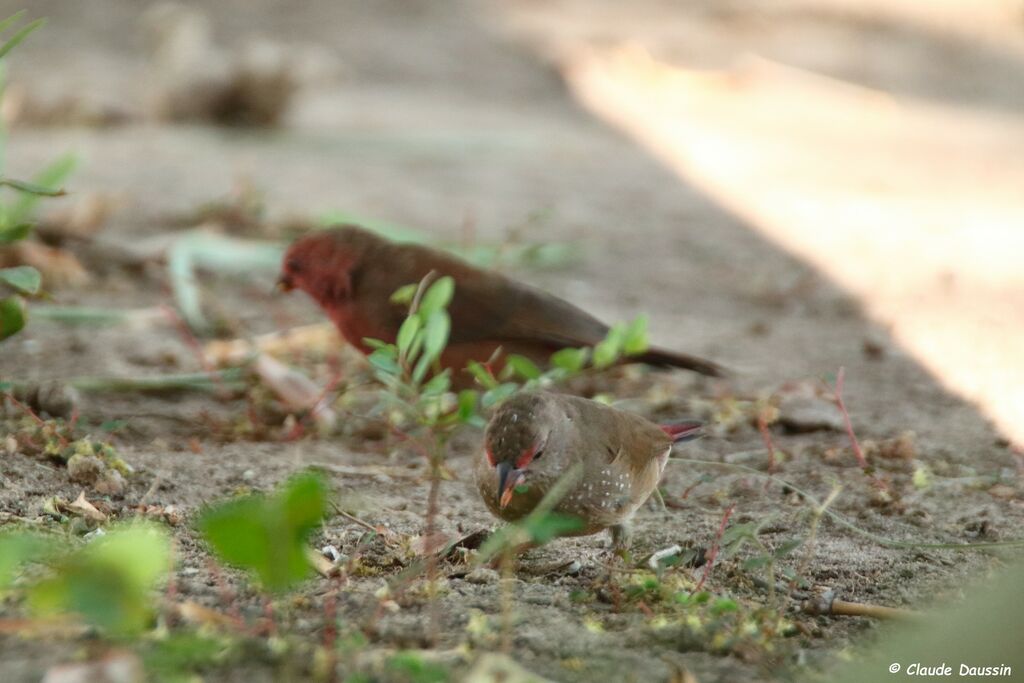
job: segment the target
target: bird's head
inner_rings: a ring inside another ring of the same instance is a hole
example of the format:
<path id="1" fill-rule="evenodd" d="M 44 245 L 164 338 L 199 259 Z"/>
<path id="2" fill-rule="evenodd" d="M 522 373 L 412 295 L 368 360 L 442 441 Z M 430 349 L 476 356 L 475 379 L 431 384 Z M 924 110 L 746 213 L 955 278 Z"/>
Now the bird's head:
<path id="1" fill-rule="evenodd" d="M 359 227 L 347 225 L 340 227 L 317 231 L 302 237 L 289 246 L 283 258 L 281 271 L 277 284 L 280 289 L 287 292 L 296 289 L 303 290 L 324 306 L 350 297 L 354 272 L 363 264 L 367 250 L 381 243 L 382 239 Z"/>
<path id="2" fill-rule="evenodd" d="M 557 472 L 564 454 L 558 446 L 557 429 L 567 418 L 553 399 L 541 392 L 521 392 L 513 396 L 501 405 L 492 417 L 485 431 L 484 456 L 497 477 L 499 504 L 504 509 L 511 500 L 518 485 L 528 483 L 532 477 L 546 476 L 551 472 Z"/>

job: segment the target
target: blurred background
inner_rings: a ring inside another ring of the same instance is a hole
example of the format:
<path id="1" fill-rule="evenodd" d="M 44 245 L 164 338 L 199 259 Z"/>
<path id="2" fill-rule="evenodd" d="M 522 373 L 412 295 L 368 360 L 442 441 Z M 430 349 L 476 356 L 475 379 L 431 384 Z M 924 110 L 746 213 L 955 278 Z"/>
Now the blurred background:
<path id="1" fill-rule="evenodd" d="M 1018 351 L 1024 338 L 1024 237 L 1022 226 L 1024 3 L 1009 0 L 858 2 L 843 0 L 784 0 L 618 3 L 581 0 L 429 3 L 140 2 L 35 0 L 30 12 L 51 22 L 18 49 L 10 65 L 2 112 L 9 132 L 6 174 L 26 178 L 67 153 L 76 159 L 67 197 L 45 204 L 52 224 L 77 222 L 78 236 L 40 233 L 54 247 L 47 286 L 62 304 L 150 304 L 168 291 L 140 297 L 131 269 L 159 250 L 160 236 L 194 226 L 281 243 L 303 227 L 345 216 L 415 228 L 435 240 L 563 244 L 584 257 L 572 263 L 552 258 L 528 278 L 614 320 L 638 307 L 652 311 L 655 340 L 721 358 L 761 379 L 825 374 L 854 354 L 906 353 L 953 394 L 981 407 L 1008 438 L 1024 442 L 1024 372 Z M 896 397 L 905 416 L 929 415 L 927 379 L 871 365 L 851 378 L 851 391 Z M 252 332 L 288 324 L 296 310 L 259 297 L 221 303 Z M 842 323 L 846 293 L 868 319 Z M 981 433 L 950 428 L 965 445 Z M 110 366 L 123 361 L 113 354 L 90 362 Z M 27 259 L 25 245 L 7 263 Z M 3 15 L 21 6 L 4 1 Z"/>

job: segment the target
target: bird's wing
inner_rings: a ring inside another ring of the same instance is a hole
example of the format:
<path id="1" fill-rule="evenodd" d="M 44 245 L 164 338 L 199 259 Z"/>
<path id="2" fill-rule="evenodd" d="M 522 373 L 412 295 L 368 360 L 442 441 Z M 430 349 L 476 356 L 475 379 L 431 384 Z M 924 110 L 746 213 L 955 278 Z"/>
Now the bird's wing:
<path id="1" fill-rule="evenodd" d="M 381 243 L 365 260 L 355 277 L 355 296 L 364 303 L 361 308 L 374 317 L 373 324 L 384 329 L 398 329 L 408 310 L 404 305 L 383 305 L 399 287 L 418 282 L 433 270 L 438 276 L 451 275 L 456 281 L 454 297 L 448 308 L 452 321 L 450 344 L 482 342 L 529 342 L 551 347 L 552 351 L 567 346 L 593 345 L 606 336 L 608 327 L 592 316 L 563 300 L 494 272 L 484 271 L 446 253 L 421 245 Z"/>
<path id="2" fill-rule="evenodd" d="M 525 284 L 517 282 L 496 273 L 470 274 L 457 281 L 456 292 L 449 310 L 452 317 L 452 339 L 454 343 L 485 341 L 514 341 L 538 343 L 556 350 L 563 347 L 593 345 L 606 336 L 608 328 L 604 323 L 577 307 L 559 298 Z"/>
<path id="3" fill-rule="evenodd" d="M 659 477 L 664 464 L 664 459 L 672 443 L 671 437 L 657 425 L 636 414 L 611 408 L 596 402 L 565 395 L 563 399 L 571 403 L 581 418 L 577 428 L 590 433 L 585 436 L 595 446 L 602 464 L 607 463 L 627 470 L 635 477 L 642 477 L 652 470 Z"/>

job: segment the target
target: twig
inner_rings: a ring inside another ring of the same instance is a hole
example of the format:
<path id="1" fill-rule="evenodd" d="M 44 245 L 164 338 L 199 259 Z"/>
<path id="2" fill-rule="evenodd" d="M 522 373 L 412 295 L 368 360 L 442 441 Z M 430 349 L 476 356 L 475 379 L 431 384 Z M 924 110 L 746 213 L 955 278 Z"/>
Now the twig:
<path id="1" fill-rule="evenodd" d="M 723 536 L 729 519 L 736 505 L 730 505 L 723 516 L 713 545 L 707 557 L 707 561 L 703 572 L 701 578 L 695 588 L 691 591 L 691 595 L 695 594 L 700 591 L 709 576 L 712 569 L 719 550 L 720 543 Z"/>
<path id="2" fill-rule="evenodd" d="M 804 613 L 815 615 L 850 616 L 861 616 L 889 620 L 903 620 L 914 619 L 921 616 L 913 611 L 902 609 L 870 604 L 851 602 L 838 599 L 835 591 L 831 589 L 825 589 L 815 596 L 806 600 L 802 603 L 801 608 Z"/>
<path id="3" fill-rule="evenodd" d="M 438 274 L 436 270 L 430 270 L 419 282 L 408 312 L 409 317 L 414 315 L 418 310 L 422 297 L 429 286 L 436 279 Z"/>
<path id="4" fill-rule="evenodd" d="M 193 390 L 202 391 L 224 389 L 235 391 L 246 388 L 246 384 L 241 379 L 241 372 L 234 369 L 211 373 L 191 373 L 145 377 L 113 377 L 87 376 L 68 379 L 65 384 L 81 391 L 110 392 L 143 392 L 152 393 L 172 391 Z"/>
<path id="5" fill-rule="evenodd" d="M 162 483 L 163 481 L 163 474 L 158 472 L 151 485 L 140 499 L 136 506 L 141 509 L 148 501 Z"/>
<path id="6" fill-rule="evenodd" d="M 320 462 L 309 463 L 309 467 L 337 474 L 352 476 L 378 476 L 383 475 L 398 478 L 420 478 L 421 472 L 417 471 L 412 471 L 406 468 L 379 466 L 362 466 L 342 465 Z"/>
<path id="7" fill-rule="evenodd" d="M 11 401 L 15 406 L 21 410 L 27 415 L 32 418 L 35 423 L 39 426 L 45 426 L 45 421 L 41 418 L 31 408 L 20 401 L 10 392 L 4 392 L 4 397 Z"/>
<path id="8" fill-rule="evenodd" d="M 387 541 L 387 534 L 381 533 L 381 530 L 377 528 L 365 521 L 345 511 L 339 507 L 337 503 L 331 500 L 331 504 L 334 510 L 337 514 L 362 527 L 374 533 L 383 536 Z"/>

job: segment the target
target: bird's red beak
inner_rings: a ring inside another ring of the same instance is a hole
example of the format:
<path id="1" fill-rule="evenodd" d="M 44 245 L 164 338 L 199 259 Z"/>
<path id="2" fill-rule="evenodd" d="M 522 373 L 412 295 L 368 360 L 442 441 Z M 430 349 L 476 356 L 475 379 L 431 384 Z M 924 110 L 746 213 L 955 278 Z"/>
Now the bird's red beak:
<path id="1" fill-rule="evenodd" d="M 504 509 L 511 501 L 515 488 L 524 477 L 522 471 L 514 468 L 507 462 L 499 462 L 496 467 L 498 479 L 499 503 L 501 509 Z"/>

